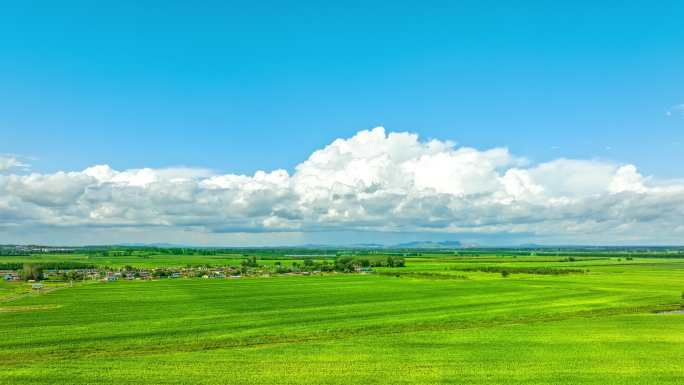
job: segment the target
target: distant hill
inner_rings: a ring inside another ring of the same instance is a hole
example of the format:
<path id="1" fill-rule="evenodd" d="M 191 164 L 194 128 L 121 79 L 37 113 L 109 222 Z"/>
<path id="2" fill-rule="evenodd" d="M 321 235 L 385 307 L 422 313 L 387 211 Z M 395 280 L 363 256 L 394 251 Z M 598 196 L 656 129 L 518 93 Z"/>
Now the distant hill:
<path id="1" fill-rule="evenodd" d="M 458 248 L 462 247 L 461 241 L 414 241 L 412 242 L 402 243 L 391 246 L 391 248 L 416 249 L 445 249 Z"/>
<path id="2" fill-rule="evenodd" d="M 359 248 L 385 248 L 386 246 L 381 244 L 375 243 L 358 243 L 360 244 L 356 244 L 350 245 L 350 247 Z"/>

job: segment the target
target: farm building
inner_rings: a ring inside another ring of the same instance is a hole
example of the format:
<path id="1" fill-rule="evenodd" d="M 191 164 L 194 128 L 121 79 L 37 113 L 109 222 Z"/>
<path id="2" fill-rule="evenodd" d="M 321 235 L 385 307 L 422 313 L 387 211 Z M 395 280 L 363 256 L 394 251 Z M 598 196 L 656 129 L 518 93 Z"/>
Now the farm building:
<path id="1" fill-rule="evenodd" d="M 4 271 L 0 271 L 0 278 L 1 276 L 4 281 L 16 281 L 20 279 L 20 278 L 17 272 L 12 270 L 2 270 Z"/>

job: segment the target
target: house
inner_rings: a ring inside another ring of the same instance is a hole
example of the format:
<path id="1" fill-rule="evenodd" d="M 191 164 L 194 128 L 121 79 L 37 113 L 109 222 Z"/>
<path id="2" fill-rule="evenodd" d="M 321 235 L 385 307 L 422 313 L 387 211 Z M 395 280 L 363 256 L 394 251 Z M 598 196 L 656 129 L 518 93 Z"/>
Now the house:
<path id="1" fill-rule="evenodd" d="M 20 279 L 20 278 L 17 272 L 12 270 L 2 270 L 1 272 L 0 270 L 0 275 L 4 281 L 15 281 Z"/>
<path id="2" fill-rule="evenodd" d="M 89 272 L 86 276 L 88 279 L 95 280 L 100 278 L 100 276 L 98 272 L 96 271 L 94 272 Z"/>

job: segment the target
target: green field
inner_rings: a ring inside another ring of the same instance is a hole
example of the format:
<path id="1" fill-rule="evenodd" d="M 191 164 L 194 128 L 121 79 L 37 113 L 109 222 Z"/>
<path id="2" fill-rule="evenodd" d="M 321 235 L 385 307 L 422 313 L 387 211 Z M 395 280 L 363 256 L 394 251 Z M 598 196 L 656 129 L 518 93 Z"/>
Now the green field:
<path id="1" fill-rule="evenodd" d="M 684 383 L 684 314 L 658 314 L 657 311 L 680 309 L 684 287 L 684 259 L 583 257 L 570 261 L 554 256 L 524 257 L 431 255 L 409 259 L 405 268 L 380 268 L 373 274 L 339 274 L 210 280 L 190 279 L 50 285 L 41 293 L 30 293 L 26 283 L 0 283 L 0 383 L 25 384 L 105 384 L 294 384 L 298 383 L 359 384 L 680 384 Z M 208 260 L 239 261 L 240 255 L 228 256 L 148 256 L 141 261 L 112 257 L 97 263 L 118 264 L 161 264 L 200 263 Z M 568 274 L 555 274 L 564 269 L 582 270 Z M 29 257 L 64 260 L 64 256 Z M 543 268 L 551 274 L 525 272 Z M 507 268 L 512 274 L 504 278 L 500 271 Z"/>

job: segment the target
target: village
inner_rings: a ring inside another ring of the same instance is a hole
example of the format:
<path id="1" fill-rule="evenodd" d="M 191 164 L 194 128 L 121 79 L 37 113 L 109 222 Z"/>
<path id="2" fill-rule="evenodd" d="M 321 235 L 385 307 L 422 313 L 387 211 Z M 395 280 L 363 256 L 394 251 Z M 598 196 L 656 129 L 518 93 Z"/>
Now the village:
<path id="1" fill-rule="evenodd" d="M 53 269 L 43 270 L 41 277 L 35 277 L 26 281 L 55 281 L 62 282 L 66 281 L 97 280 L 104 282 L 110 282 L 120 280 L 141 280 L 164 279 L 191 278 L 217 279 L 226 278 L 236 279 L 245 276 L 270 276 L 272 272 L 268 269 L 260 270 L 252 270 L 245 272 L 233 267 L 220 267 L 210 268 L 199 267 L 195 268 L 170 268 L 106 270 L 102 269 L 69 269 L 61 270 Z M 0 276 L 5 281 L 22 281 L 21 270 L 0 270 Z M 287 275 L 301 275 L 320 274 L 322 271 L 291 271 L 280 274 Z"/>
<path id="2" fill-rule="evenodd" d="M 76 267 L 56 268 L 29 263 L 23 264 L 21 268 L 0 270 L 0 276 L 6 282 L 19 281 L 26 281 L 32 283 L 42 281 L 49 282 L 92 281 L 111 282 L 121 280 L 143 280 L 193 278 L 210 279 L 237 279 L 245 277 L 270 277 L 274 275 L 301 275 L 305 276 L 332 273 L 354 273 L 367 274 L 373 272 L 373 267 L 404 267 L 404 259 L 393 258 L 369 260 L 364 258 L 346 257 L 341 257 L 334 260 L 320 260 L 306 259 L 302 261 L 290 261 L 286 264 L 280 261 L 267 264 L 259 264 L 255 256 L 242 260 L 239 266 L 217 266 L 155 267 L 156 268 L 126 266 L 119 268 L 101 267 Z"/>

